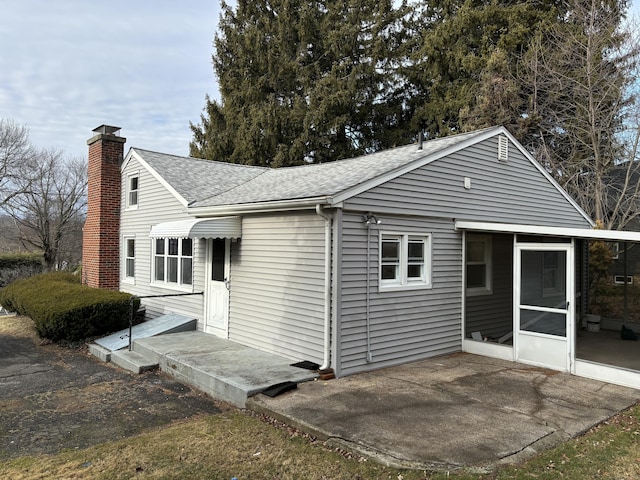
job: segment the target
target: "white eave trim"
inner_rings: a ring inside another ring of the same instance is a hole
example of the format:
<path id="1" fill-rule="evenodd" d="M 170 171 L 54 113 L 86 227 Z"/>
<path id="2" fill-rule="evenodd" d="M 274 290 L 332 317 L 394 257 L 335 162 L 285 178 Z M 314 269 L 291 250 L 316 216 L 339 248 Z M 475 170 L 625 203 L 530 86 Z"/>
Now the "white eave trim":
<path id="1" fill-rule="evenodd" d="M 123 172 L 132 158 L 135 158 L 140 164 L 143 167 L 164 187 L 186 208 L 188 205 L 188 201 L 173 188 L 159 173 L 146 162 L 138 152 L 132 147 L 129 151 L 123 164 L 120 170 Z"/>
<path id="2" fill-rule="evenodd" d="M 488 222 L 464 221 L 455 220 L 455 226 L 456 230 L 484 232 L 509 233 L 547 236 L 576 238 L 594 240 L 621 241 L 640 242 L 640 232 L 578 228 L 556 227 L 529 225 L 496 223 Z"/>
<path id="3" fill-rule="evenodd" d="M 152 226 L 149 238 L 241 238 L 241 217 L 223 217 L 221 218 L 187 219 L 178 221 L 166 222 Z"/>

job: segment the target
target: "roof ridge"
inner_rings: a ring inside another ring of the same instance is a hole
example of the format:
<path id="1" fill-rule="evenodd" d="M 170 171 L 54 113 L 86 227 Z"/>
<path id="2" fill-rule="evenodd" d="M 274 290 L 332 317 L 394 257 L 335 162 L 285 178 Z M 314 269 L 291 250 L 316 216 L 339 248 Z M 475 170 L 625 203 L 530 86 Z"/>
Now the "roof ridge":
<path id="1" fill-rule="evenodd" d="M 269 170 L 271 168 L 255 165 L 250 165 L 235 163 L 221 161 L 188 156 L 179 155 L 163 152 L 136 147 L 129 147 L 136 152 L 145 152 L 149 153 L 163 156 L 168 157 L 172 157 L 199 162 L 206 162 L 215 164 L 220 165 L 227 165 L 232 166 L 235 168 L 241 168 L 265 170 Z"/>

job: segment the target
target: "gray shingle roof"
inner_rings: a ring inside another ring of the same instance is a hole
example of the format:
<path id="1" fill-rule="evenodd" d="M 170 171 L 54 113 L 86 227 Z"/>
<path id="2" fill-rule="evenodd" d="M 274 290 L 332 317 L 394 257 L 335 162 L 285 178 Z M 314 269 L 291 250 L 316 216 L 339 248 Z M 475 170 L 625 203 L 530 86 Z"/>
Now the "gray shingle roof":
<path id="1" fill-rule="evenodd" d="M 223 193 L 251 180 L 265 172 L 268 168 L 225 163 L 160 153 L 136 148 L 132 148 L 146 162 L 189 203 Z"/>
<path id="2" fill-rule="evenodd" d="M 210 207 L 333 196 L 392 172 L 447 148 L 463 142 L 487 130 L 482 130 L 423 142 L 423 150 L 418 150 L 416 144 L 399 147 L 359 157 L 322 164 L 315 164 L 275 169 L 255 167 L 166 155 L 139 149 L 134 150 L 194 207 Z"/>

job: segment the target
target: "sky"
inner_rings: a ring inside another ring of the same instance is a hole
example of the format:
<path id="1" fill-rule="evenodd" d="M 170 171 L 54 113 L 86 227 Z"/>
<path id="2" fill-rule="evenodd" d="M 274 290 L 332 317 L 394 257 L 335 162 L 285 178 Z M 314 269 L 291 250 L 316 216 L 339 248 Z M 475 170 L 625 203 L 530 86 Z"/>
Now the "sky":
<path id="1" fill-rule="evenodd" d="M 13 120 L 29 129 L 31 143 L 38 148 L 58 148 L 70 157 L 88 155 L 86 140 L 92 136 L 92 130 L 103 124 L 121 127 L 121 135 L 127 138 L 127 148 L 131 146 L 180 155 L 188 155 L 191 133 L 188 122 L 198 123 L 208 94 L 217 98 L 218 90 L 211 62 L 214 35 L 219 16 L 220 0 L 111 0 L 103 2 L 80 0 L 3 0 L 0 15 L 0 118 Z"/>
<path id="2" fill-rule="evenodd" d="M 106 2 L 91 2 L 84 0 L 3 0 L 0 15 L 0 118 L 12 120 L 29 128 L 31 143 L 37 148 L 60 148 L 68 157 L 87 156 L 86 140 L 92 136 L 92 130 L 103 124 L 121 127 L 121 135 L 127 138 L 127 150 L 130 146 L 179 155 L 187 155 L 191 133 L 188 122 L 199 123 L 207 94 L 218 99 L 218 89 L 211 62 L 213 42 L 220 11 L 220 0 L 110 0 Z M 640 16 L 640 0 L 632 0 L 632 11 Z"/>

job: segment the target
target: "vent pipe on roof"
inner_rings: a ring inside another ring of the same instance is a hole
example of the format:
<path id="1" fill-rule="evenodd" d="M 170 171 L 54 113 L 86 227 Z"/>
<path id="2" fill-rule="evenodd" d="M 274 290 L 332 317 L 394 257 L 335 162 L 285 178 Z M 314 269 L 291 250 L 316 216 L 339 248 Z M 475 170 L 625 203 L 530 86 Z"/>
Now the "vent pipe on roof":
<path id="1" fill-rule="evenodd" d="M 422 150 L 423 148 L 423 133 L 421 129 L 418 134 L 418 150 Z"/>

